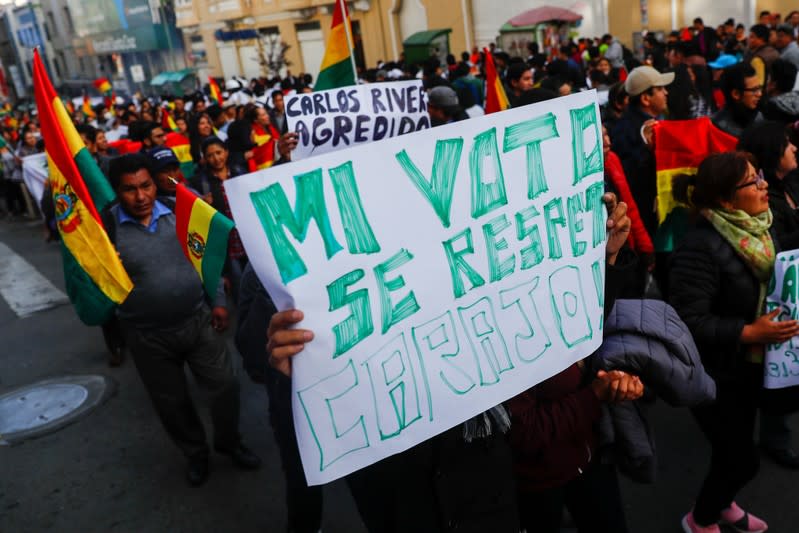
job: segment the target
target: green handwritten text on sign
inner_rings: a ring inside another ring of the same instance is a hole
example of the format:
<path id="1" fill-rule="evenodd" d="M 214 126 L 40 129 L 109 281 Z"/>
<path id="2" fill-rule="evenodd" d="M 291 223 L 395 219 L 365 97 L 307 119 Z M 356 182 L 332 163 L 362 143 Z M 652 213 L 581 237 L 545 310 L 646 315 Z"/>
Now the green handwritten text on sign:
<path id="1" fill-rule="evenodd" d="M 596 93 L 588 92 L 312 157 L 226 182 L 226 192 L 249 258 L 278 309 L 300 308 L 306 317 L 299 326 L 314 331 L 314 337 L 293 360 L 293 404 L 298 442 L 307 480 L 312 484 L 326 483 L 466 422 L 585 357 L 601 343 L 604 296 L 606 209 L 603 203 L 603 159 Z M 381 98 L 377 111 L 408 104 L 408 94 Z M 340 129 L 337 144 L 346 147 L 358 124 Z M 355 105 L 344 88 L 333 106 Z M 780 287 L 789 302 L 797 300 L 795 291 Z"/>

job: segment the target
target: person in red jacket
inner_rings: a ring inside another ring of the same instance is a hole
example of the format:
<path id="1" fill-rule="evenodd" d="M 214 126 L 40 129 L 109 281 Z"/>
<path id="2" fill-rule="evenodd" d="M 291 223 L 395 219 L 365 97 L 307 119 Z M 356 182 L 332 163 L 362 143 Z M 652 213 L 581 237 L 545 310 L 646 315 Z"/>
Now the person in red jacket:
<path id="1" fill-rule="evenodd" d="M 653 243 L 641 217 L 637 204 L 630 189 L 626 175 L 620 159 L 616 153 L 612 151 L 611 139 L 606 128 L 602 126 L 603 136 L 604 168 L 606 190 L 615 193 L 621 201 L 627 205 L 627 215 L 631 222 L 631 226 L 627 244 L 637 255 L 639 261 L 632 275 L 634 279 L 626 285 L 619 297 L 632 298 L 638 298 L 643 297 L 647 286 L 647 276 L 655 269 L 655 252 Z"/>

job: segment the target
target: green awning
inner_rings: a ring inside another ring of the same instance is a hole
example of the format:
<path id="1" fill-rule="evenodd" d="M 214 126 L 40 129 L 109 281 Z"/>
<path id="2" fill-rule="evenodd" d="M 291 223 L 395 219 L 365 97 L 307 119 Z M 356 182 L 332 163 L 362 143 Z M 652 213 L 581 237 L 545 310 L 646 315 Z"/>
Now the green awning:
<path id="1" fill-rule="evenodd" d="M 534 32 L 541 25 L 518 26 L 514 26 L 508 23 L 501 25 L 499 31 L 500 33 L 521 32 Z"/>
<path id="2" fill-rule="evenodd" d="M 182 82 L 186 78 L 194 75 L 194 69 L 187 68 L 176 71 L 168 71 L 160 73 L 153 78 L 150 83 L 151 86 L 159 86 L 171 82 L 178 83 Z"/>
<path id="3" fill-rule="evenodd" d="M 415 33 L 407 38 L 403 43 L 404 46 L 426 46 L 439 36 L 451 33 L 452 29 L 439 29 L 435 30 L 428 30 Z"/>

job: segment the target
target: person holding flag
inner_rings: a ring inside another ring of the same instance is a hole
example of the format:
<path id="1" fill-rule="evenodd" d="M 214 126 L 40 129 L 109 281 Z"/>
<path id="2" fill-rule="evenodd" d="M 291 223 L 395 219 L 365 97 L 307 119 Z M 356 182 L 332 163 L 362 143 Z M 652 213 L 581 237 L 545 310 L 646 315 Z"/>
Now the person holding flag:
<path id="1" fill-rule="evenodd" d="M 177 206 L 172 211 L 169 200 L 160 201 L 149 170 L 150 162 L 145 154 L 126 154 L 112 161 L 109 179 L 118 196 L 118 202 L 104 211 L 103 216 L 119 255 L 136 287 L 120 306 L 117 312 L 124 336 L 138 371 L 164 427 L 188 460 L 187 479 L 192 486 L 199 486 L 206 481 L 209 471 L 209 450 L 204 429 L 191 400 L 183 368 L 187 364 L 200 385 L 210 393 L 215 447 L 217 452 L 230 456 L 238 467 L 251 470 L 260 467 L 260 459 L 242 444 L 239 432 L 239 387 L 225 339 L 221 334 L 229 327 L 223 287 L 219 282 L 221 267 L 214 269 L 215 250 L 221 245 L 223 255 L 231 222 L 206 205 L 207 209 L 193 205 L 201 201 L 190 192 L 178 186 Z M 189 198 L 181 200 L 181 192 Z"/>

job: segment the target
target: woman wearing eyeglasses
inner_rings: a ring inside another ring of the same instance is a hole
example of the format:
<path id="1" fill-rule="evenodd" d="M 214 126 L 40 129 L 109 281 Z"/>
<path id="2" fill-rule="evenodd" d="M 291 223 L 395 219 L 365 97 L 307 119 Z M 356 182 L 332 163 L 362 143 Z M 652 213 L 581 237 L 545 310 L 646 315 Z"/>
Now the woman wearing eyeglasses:
<path id="1" fill-rule="evenodd" d="M 704 366 L 717 382 L 717 398 L 713 404 L 694 408 L 692 413 L 711 446 L 710 468 L 696 498 L 694 508 L 682 520 L 683 530 L 689 533 L 719 533 L 719 523 L 732 525 L 738 532 L 762 532 L 768 528 L 765 522 L 741 509 L 734 501 L 737 494 L 756 474 L 759 468 L 759 458 L 754 439 L 757 397 L 762 384 L 762 359 L 765 343 L 784 342 L 799 333 L 797 321 L 774 322 L 777 313 L 763 314 L 766 288 L 773 271 L 777 245 L 769 232 L 773 217 L 769 208 L 768 184 L 753 164 L 754 158 L 746 152 L 730 152 L 710 156 L 700 164 L 697 175 L 675 177 L 673 188 L 675 198 L 693 207 L 697 215 L 697 221 L 673 255 L 670 271 L 670 302 L 690 329 L 701 355 Z"/>
<path id="2" fill-rule="evenodd" d="M 771 232 L 777 239 L 782 249 L 790 250 L 799 248 L 799 178 L 796 173 L 797 165 L 796 153 L 797 149 L 789 140 L 781 122 L 768 121 L 752 125 L 744 132 L 739 141 L 738 148 L 752 153 L 759 165 L 760 171 L 768 183 L 769 204 L 773 217 Z M 771 413 L 762 408 L 760 426 L 760 446 L 775 462 L 787 468 L 799 469 L 799 455 L 791 447 L 792 436 L 786 415 Z"/>

